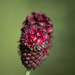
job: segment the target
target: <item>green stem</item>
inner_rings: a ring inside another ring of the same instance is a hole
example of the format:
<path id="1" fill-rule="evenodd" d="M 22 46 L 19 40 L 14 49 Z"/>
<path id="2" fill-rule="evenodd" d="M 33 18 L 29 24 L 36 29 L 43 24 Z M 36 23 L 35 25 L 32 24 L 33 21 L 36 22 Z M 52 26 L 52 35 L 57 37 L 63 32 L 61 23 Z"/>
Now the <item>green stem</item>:
<path id="1" fill-rule="evenodd" d="M 26 74 L 26 75 L 30 75 L 31 69 L 27 69 Z"/>

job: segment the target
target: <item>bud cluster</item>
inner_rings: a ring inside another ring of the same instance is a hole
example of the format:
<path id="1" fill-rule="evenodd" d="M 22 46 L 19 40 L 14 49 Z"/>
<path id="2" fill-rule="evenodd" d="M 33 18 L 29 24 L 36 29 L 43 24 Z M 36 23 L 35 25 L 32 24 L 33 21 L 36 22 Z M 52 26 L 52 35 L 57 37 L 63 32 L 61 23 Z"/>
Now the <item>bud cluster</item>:
<path id="1" fill-rule="evenodd" d="M 51 44 L 53 29 L 53 24 L 51 20 L 46 15 L 41 12 L 38 12 L 36 11 L 28 15 L 26 19 L 23 23 L 23 28 L 20 30 L 22 31 L 20 41 L 20 51 L 22 63 L 26 68 L 34 69 L 40 65 L 43 60 L 45 60 L 45 59 L 47 56 L 49 52 L 49 48 L 50 48 L 52 44 Z"/>

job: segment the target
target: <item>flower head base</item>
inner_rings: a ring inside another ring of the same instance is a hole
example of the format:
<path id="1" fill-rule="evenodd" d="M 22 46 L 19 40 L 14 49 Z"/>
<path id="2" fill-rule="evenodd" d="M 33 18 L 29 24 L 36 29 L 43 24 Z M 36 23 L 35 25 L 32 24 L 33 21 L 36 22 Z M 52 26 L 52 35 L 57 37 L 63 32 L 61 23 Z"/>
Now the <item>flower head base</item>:
<path id="1" fill-rule="evenodd" d="M 32 69 L 33 68 L 34 69 L 40 65 L 43 60 L 47 57 L 49 50 L 49 49 L 51 46 L 51 42 L 53 30 L 53 24 L 51 20 L 44 14 L 42 12 L 38 12 L 36 11 L 28 15 L 26 19 L 23 23 L 23 28 L 21 30 L 22 32 L 20 40 L 20 50 L 21 58 L 23 65 L 27 68 L 31 68 Z"/>

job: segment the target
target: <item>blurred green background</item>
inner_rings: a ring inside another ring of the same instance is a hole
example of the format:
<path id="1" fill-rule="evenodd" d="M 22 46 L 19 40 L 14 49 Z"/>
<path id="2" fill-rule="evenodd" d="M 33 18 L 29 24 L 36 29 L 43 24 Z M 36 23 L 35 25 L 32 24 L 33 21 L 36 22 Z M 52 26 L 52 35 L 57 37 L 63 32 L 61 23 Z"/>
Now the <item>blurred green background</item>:
<path id="1" fill-rule="evenodd" d="M 40 65 L 41 66 L 35 69 L 35 70 L 31 72 L 31 75 L 75 75 L 75 0 L 0 0 L 0 75 L 25 75 L 26 69 L 21 63 L 20 56 L 18 54 L 18 48 L 17 48 L 19 44 L 16 42 L 19 40 L 21 33 L 20 28 L 21 30 L 22 24 L 22 23 L 25 19 L 28 14 L 36 10 L 38 11 L 42 11 L 44 13 L 49 17 L 50 17 L 54 24 L 54 30 L 53 37 L 54 37 L 52 41 L 53 45 L 53 46 L 50 51 L 50 55 L 47 57 L 46 61 L 45 61 Z"/>

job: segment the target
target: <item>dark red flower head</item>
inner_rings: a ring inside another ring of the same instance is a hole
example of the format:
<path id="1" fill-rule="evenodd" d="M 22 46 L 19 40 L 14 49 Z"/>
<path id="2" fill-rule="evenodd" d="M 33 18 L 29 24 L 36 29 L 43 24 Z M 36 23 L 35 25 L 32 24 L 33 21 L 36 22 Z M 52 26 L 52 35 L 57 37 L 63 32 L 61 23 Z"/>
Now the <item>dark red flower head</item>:
<path id="1" fill-rule="evenodd" d="M 46 56 L 47 57 L 49 51 L 49 47 L 50 48 L 52 44 L 51 44 L 53 29 L 53 24 L 51 20 L 46 15 L 41 12 L 38 12 L 36 11 L 28 15 L 26 19 L 23 23 L 22 26 L 23 24 L 23 28 L 21 30 L 22 32 L 20 40 L 20 51 L 22 63 L 26 68 L 34 69 L 40 65 L 43 60 L 45 60 Z"/>

